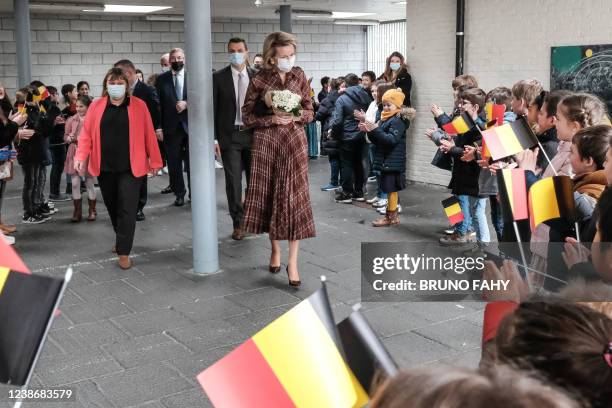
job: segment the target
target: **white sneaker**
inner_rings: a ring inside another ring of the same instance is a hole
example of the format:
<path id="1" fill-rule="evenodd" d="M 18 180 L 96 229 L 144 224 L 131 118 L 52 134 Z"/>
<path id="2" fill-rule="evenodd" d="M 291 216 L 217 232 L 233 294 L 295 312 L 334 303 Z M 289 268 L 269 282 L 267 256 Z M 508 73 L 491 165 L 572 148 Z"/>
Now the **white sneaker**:
<path id="1" fill-rule="evenodd" d="M 376 203 L 379 199 L 380 198 L 376 196 L 372 198 L 365 201 L 369 204 L 373 204 Z"/>
<path id="2" fill-rule="evenodd" d="M 216 169 L 220 169 L 224 167 L 223 166 L 219 161 L 215 160 L 215 167 Z"/>
<path id="3" fill-rule="evenodd" d="M 168 168 L 166 165 L 162 170 L 164 174 L 168 174 L 169 172 L 168 173 Z"/>
<path id="4" fill-rule="evenodd" d="M 14 245 L 15 243 L 15 238 L 11 236 L 6 235 L 2 235 L 0 232 L 0 234 L 4 239 L 6 243 L 6 244 L 10 245 Z"/>
<path id="5" fill-rule="evenodd" d="M 388 200 L 386 199 L 380 199 L 371 205 L 373 205 L 375 207 L 386 207 Z"/>
<path id="6" fill-rule="evenodd" d="M 385 207 L 381 207 L 377 209 L 377 213 L 378 212 L 383 215 L 386 214 L 386 205 Z M 399 203 L 397 209 L 398 213 L 400 213 L 402 212 L 402 208 L 400 204 Z"/>
<path id="7" fill-rule="evenodd" d="M 158 176 L 162 176 L 164 174 L 162 170 L 158 170 L 157 175 Z"/>

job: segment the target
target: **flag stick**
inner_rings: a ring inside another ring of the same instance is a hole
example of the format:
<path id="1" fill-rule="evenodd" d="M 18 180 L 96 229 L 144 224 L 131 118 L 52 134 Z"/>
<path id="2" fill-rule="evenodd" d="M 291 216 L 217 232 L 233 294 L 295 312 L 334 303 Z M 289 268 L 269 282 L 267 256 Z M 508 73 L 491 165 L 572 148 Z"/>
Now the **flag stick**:
<path id="1" fill-rule="evenodd" d="M 558 174 L 546 152 L 543 147 L 540 141 L 538 139 L 538 145 L 540 149 L 541 153 L 542 152 L 549 164 L 549 165 L 553 171 L 555 176 L 558 176 Z"/>
<path id="2" fill-rule="evenodd" d="M 37 351 L 30 367 L 28 375 L 24 384 L 20 390 L 27 391 L 29 383 L 33 374 L 36 363 L 39 358 L 42 351 L 45 340 L 54 320 L 55 314 L 62 299 L 67 286 L 72 277 L 73 272 L 72 268 L 69 267 L 66 272 L 62 286 L 62 287 L 57 297 L 54 308 L 52 310 L 48 322 Z M 14 404 L 13 408 L 20 408 L 23 402 L 20 397 Z"/>
<path id="3" fill-rule="evenodd" d="M 578 222 L 575 222 L 576 234 L 576 236 L 577 242 L 581 242 L 580 239 L 579 225 Z"/>
<path id="4" fill-rule="evenodd" d="M 513 225 L 515 233 L 519 247 L 521 258 L 523 264 L 523 268 L 529 289 L 532 290 L 533 288 L 529 278 L 528 272 L 526 268 L 526 264 L 527 265 L 521 238 L 520 237 L 518 226 L 516 222 L 517 221 L 513 221 Z"/>

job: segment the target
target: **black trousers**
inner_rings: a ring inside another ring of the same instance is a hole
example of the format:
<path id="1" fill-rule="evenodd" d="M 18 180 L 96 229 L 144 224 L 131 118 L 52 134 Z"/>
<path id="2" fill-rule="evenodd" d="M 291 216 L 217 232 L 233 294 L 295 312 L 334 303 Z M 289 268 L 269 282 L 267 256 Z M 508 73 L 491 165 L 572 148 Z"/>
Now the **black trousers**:
<path id="1" fill-rule="evenodd" d="M 363 191 L 366 179 L 365 176 L 365 170 L 363 164 L 363 150 L 365 143 L 364 141 L 359 141 L 355 142 L 342 142 L 339 151 L 341 166 L 342 189 L 345 194 L 359 195 L 363 195 Z"/>
<path id="2" fill-rule="evenodd" d="M 66 145 L 60 144 L 62 145 L 51 146 L 50 149 L 52 157 L 52 164 L 50 176 L 49 175 L 50 193 L 52 195 L 59 195 L 60 191 L 60 186 L 67 152 Z"/>
<path id="3" fill-rule="evenodd" d="M 170 183 L 172 190 L 177 197 L 183 197 L 186 193 L 183 174 L 183 169 L 187 172 L 189 191 L 190 189 L 189 151 L 188 135 L 179 123 L 175 134 L 168 135 L 164 134 L 164 146 L 166 153 Z"/>
<path id="4" fill-rule="evenodd" d="M 234 131 L 232 135 L 231 144 L 220 150 L 223 163 L 225 178 L 226 193 L 230 215 L 233 222 L 233 228 L 240 227 L 243 215 L 242 194 L 242 173 L 246 172 L 247 189 L 250 177 L 251 155 L 252 133 L 244 131 Z"/>
<path id="5" fill-rule="evenodd" d="M 40 164 L 27 164 L 22 166 L 24 181 L 22 191 L 22 198 L 24 214 L 26 216 L 32 215 L 36 212 L 36 208 L 35 204 L 37 200 L 36 196 L 37 190 L 37 184 L 39 181 Z"/>
<path id="6" fill-rule="evenodd" d="M 104 203 L 108 211 L 116 236 L 116 246 L 118 255 L 129 255 L 133 245 L 136 221 L 136 213 L 138 205 L 139 193 L 143 177 L 134 177 L 130 171 L 120 173 L 110 172 L 101 172 L 98 177 L 98 181 Z"/>
<path id="7" fill-rule="evenodd" d="M 148 177 L 143 177 L 142 183 L 139 192 L 139 197 L 137 210 L 141 212 L 144 208 L 147 202 L 148 190 Z"/>

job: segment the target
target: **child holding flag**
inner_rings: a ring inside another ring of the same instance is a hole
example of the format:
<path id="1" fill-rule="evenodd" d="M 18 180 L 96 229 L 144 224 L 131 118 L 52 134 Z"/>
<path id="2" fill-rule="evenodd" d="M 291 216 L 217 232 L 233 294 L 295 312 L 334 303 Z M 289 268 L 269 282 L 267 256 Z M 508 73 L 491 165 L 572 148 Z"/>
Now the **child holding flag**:
<path id="1" fill-rule="evenodd" d="M 473 220 L 478 243 L 482 245 L 490 241 L 488 226 L 485 213 L 486 203 L 486 197 L 480 197 L 478 182 L 480 169 L 475 160 L 467 160 L 465 146 L 472 146 L 481 140 L 480 132 L 476 127 L 485 123 L 478 115 L 483 111 L 486 95 L 482 89 L 476 88 L 470 88 L 461 92 L 459 106 L 461 110 L 461 115 L 449 124 L 444 126 L 447 131 L 455 130 L 457 135 L 451 140 L 441 140 L 440 149 L 453 157 L 454 161 L 452 171 L 452 176 L 449 187 L 459 200 L 464 217 L 463 221 L 455 225 L 455 230 L 452 235 L 442 237 L 439 241 L 441 245 L 452 246 L 468 244 L 472 239 L 467 235 Z"/>
<path id="2" fill-rule="evenodd" d="M 477 161 L 481 169 L 478 182 L 479 184 L 479 194 L 482 196 L 488 196 L 490 204 L 491 218 L 496 234 L 498 241 L 501 241 L 504 227 L 504 221 L 502 212 L 502 208 L 497 198 L 498 192 L 497 178 L 494 172 L 488 170 L 489 156 L 485 150 L 484 153 L 481 145 L 478 149 L 474 146 L 466 146 L 466 153 L 461 160 L 467 160 L 472 158 Z M 487 125 L 494 126 L 515 121 L 517 117 L 515 113 L 511 111 L 511 90 L 506 87 L 496 87 L 487 94 L 486 98 L 487 116 Z M 502 123 L 497 123 L 497 117 L 492 113 L 496 111 L 504 113 L 500 116 Z"/>
<path id="3" fill-rule="evenodd" d="M 557 175 L 573 176 L 573 170 L 570 160 L 572 141 L 575 135 L 582 129 L 601 124 L 606 116 L 606 108 L 603 102 L 596 96 L 585 93 L 577 93 L 564 98 L 559 104 L 557 109 L 556 122 L 557 135 L 560 141 L 557 153 L 551 160 L 550 164 L 546 167 L 541 177 L 535 176 L 535 162 L 534 157 L 535 153 L 528 150 L 516 156 L 519 166 L 528 170 L 526 175 L 528 188 L 539 178 L 545 178 Z M 543 271 L 547 270 L 548 247 L 546 243 L 551 242 L 551 228 L 544 224 L 538 226 L 531 236 L 531 249 L 535 255 L 532 259 L 532 266 L 537 270 Z M 558 237 L 567 234 L 572 228 L 572 224 L 565 220 L 555 225 L 557 230 L 553 235 L 553 241 L 558 241 Z"/>
<path id="4" fill-rule="evenodd" d="M 66 174 L 71 176 L 72 194 L 74 210 L 71 222 L 80 222 L 82 218 L 82 199 L 80 187 L 81 183 L 81 178 L 74 168 L 74 157 L 77 150 L 78 139 L 84 124 L 86 114 L 92 100 L 89 96 L 82 95 L 77 98 L 76 107 L 77 114 L 70 117 L 66 122 L 65 129 L 64 140 L 68 145 L 68 149 L 64 169 Z M 97 215 L 96 208 L 96 194 L 93 177 L 85 172 L 85 181 L 88 197 L 89 210 L 87 221 L 94 221 Z"/>
<path id="5" fill-rule="evenodd" d="M 537 123 L 537 130 L 536 134 L 542 148 L 538 156 L 536 166 L 539 175 L 548 164 L 546 157 L 553 158 L 556 154 L 559 143 L 556 128 L 556 113 L 559 102 L 564 98 L 572 94 L 570 91 L 563 90 L 551 91 L 553 92 L 543 91 L 536 99 L 535 103 L 539 108 Z"/>
<path id="6" fill-rule="evenodd" d="M 387 206 L 385 217 L 372 223 L 374 227 L 380 227 L 396 225 L 400 223 L 398 209 L 398 192 L 406 188 L 405 176 L 406 166 L 406 130 L 408 126 L 401 117 L 401 108 L 404 102 L 405 96 L 400 89 L 392 89 L 385 92 L 382 97 L 383 110 L 381 114 L 380 122 L 376 124 L 364 121 L 359 124 L 359 129 L 368 133 L 368 139 L 376 146 L 373 167 L 374 173 L 381 175 L 380 182 L 380 189 L 387 194 Z"/>

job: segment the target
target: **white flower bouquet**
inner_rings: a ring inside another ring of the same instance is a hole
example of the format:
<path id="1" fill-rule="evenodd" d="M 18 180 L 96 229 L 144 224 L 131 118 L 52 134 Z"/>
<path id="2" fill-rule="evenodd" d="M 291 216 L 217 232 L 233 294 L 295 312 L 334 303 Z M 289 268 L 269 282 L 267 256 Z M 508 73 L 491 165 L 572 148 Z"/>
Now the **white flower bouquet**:
<path id="1" fill-rule="evenodd" d="M 266 94 L 266 102 L 277 114 L 279 113 L 293 116 L 295 118 L 301 118 L 301 96 L 294 93 L 288 90 L 283 90 L 281 91 L 271 91 Z"/>

